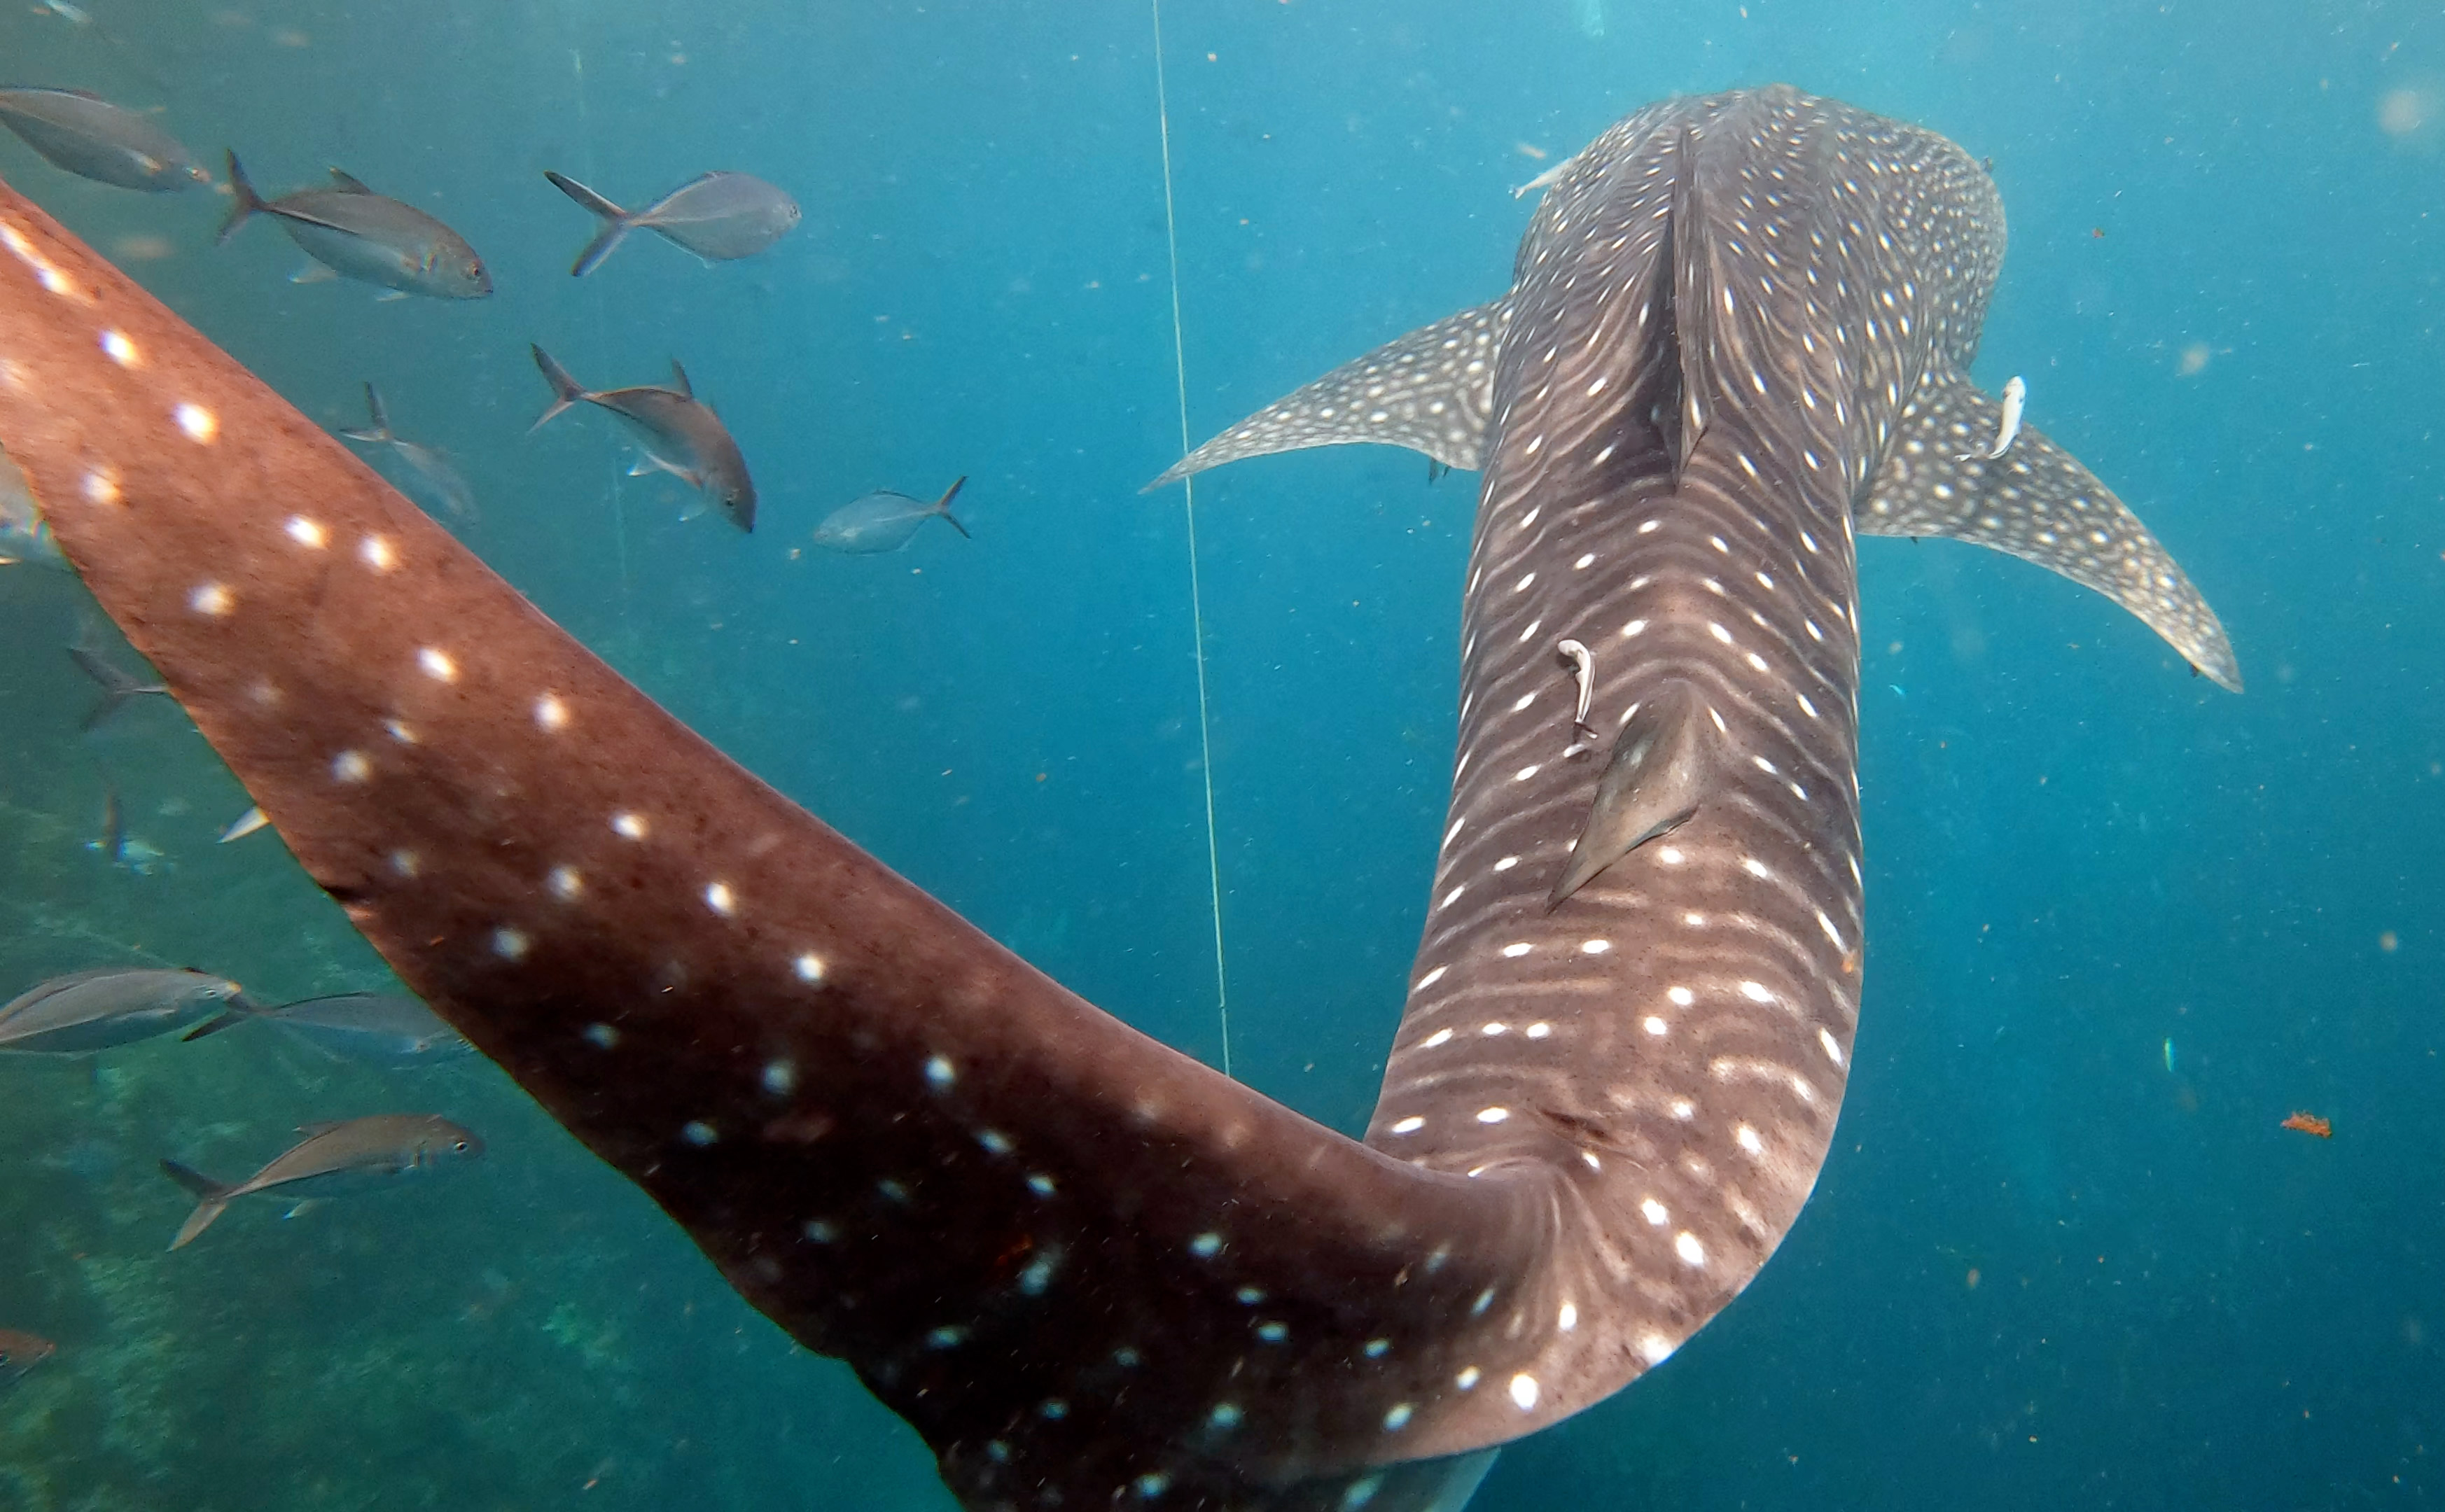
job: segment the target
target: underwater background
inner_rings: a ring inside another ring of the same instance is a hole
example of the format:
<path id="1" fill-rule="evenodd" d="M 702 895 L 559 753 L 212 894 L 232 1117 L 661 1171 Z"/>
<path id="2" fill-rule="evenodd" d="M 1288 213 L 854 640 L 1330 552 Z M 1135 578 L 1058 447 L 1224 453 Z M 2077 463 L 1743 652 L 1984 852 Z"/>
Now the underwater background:
<path id="1" fill-rule="evenodd" d="M 1927 125 L 1992 159 L 2013 233 L 1976 377 L 2027 377 L 2031 418 L 2108 480 L 2178 557 L 2229 626 L 2250 690 L 2225 696 L 2106 600 L 2006 557 L 1946 542 L 1862 544 L 1868 984 L 1846 1111 L 1813 1202 L 1748 1293 L 1663 1367 L 1599 1409 L 1504 1452 L 1476 1507 L 2415 1507 L 2445 1501 L 2445 882 L 2444 17 L 2433 4 L 1521 0 L 1169 0 L 1162 18 L 1188 431 L 1201 439 L 1372 345 L 1501 291 L 1531 204 L 1509 192 L 1650 99 L 1778 80 Z M 1195 516 L 1217 848 L 1210 871 L 1187 526 L 1179 491 L 1137 493 L 1183 449 L 1151 9 L 1133 0 L 759 3 L 6 4 L 0 83 L 84 87 L 142 109 L 218 169 L 227 144 L 271 194 L 340 167 L 456 226 L 491 265 L 492 299 L 378 303 L 364 285 L 287 283 L 301 255 L 266 223 L 214 248 L 219 195 L 141 196 L 71 177 L 0 137 L 0 172 L 321 421 L 357 426 L 373 380 L 399 432 L 454 456 L 479 512 L 453 528 L 519 589 L 717 744 L 1088 999 L 1220 1064 L 1211 878 L 1219 873 L 1234 1073 L 1345 1131 L 1364 1127 L 1418 933 L 1452 752 L 1457 604 L 1476 479 L 1428 480 L 1412 454 L 1353 447 L 1257 461 L 1199 479 Z M 250 1028 L 70 1061 L 0 1056 L 0 1323 L 59 1346 L 0 1396 L 0 1508 L 949 1508 L 916 1436 L 739 1301 L 664 1218 L 479 1060 L 381 1072 Z M 94 964 L 196 964 L 272 1001 L 390 984 L 379 961 L 268 835 L 215 844 L 249 800 L 175 708 L 155 700 L 80 736 L 91 690 L 61 651 L 96 614 L 70 575 L 0 567 L 0 996 Z M 481 1130 L 490 1152 L 471 1170 L 299 1212 L 245 1203 L 191 1249 L 162 1252 L 189 1204 L 156 1159 L 243 1176 L 315 1120 L 437 1111 Z M 756 534 L 682 514 L 683 484 L 641 476 L 600 413 L 524 434 L 548 399 L 529 341 L 594 387 L 661 382 L 675 356 L 744 447 L 765 500 Z M 566 271 L 592 227 L 541 178 L 552 168 L 634 205 L 710 167 L 758 174 L 795 196 L 806 220 L 767 253 L 712 268 L 642 234 L 582 283 Z M 809 537 L 831 510 L 878 487 L 931 498 L 961 475 L 970 541 L 930 525 L 894 555 L 827 555 Z M 118 791 L 137 867 L 96 852 L 105 789 Z M 2331 1140 L 2282 1129 L 2294 1111 L 2330 1118 Z"/>

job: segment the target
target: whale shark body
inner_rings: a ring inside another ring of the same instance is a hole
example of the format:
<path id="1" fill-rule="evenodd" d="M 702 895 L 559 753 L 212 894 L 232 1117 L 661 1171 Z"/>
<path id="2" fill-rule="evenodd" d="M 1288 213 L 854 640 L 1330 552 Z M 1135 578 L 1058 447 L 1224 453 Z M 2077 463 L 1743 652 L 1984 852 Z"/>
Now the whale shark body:
<path id="1" fill-rule="evenodd" d="M 1367 1138 L 1342 1137 L 1132 1031 L 1060 988 L 718 753 L 592 657 L 317 427 L 21 198 L 0 197 L 0 445 L 24 469 L 65 551 L 320 883 L 413 988 L 680 1222 L 742 1295 L 812 1349 L 841 1356 L 932 1446 L 945 1483 L 969 1507 L 1421 1508 L 1458 1505 L 1495 1447 L 1580 1410 L 1663 1361 L 1747 1283 L 1798 1216 L 1826 1153 L 1848 1071 L 1861 980 L 1855 533 L 1945 534 L 2006 550 L 2113 595 L 2219 683 L 2239 687 L 2224 631 L 2177 568 L 2111 492 L 2031 426 L 2005 437 L 1997 406 L 1965 377 L 2005 243 L 1999 194 L 1976 161 L 1936 135 L 1782 87 L 1656 103 L 1610 129 L 1547 188 L 1504 295 L 1368 355 L 1219 436 L 1167 476 L 1295 446 L 1387 440 L 1484 474 L 1465 598 L 1460 751 L 1428 924 Z"/>

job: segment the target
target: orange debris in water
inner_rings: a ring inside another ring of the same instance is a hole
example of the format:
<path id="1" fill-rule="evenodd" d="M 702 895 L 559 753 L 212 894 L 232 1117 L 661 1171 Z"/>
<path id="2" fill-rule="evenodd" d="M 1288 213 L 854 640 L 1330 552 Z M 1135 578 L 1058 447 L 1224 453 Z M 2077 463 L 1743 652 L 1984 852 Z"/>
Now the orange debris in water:
<path id="1" fill-rule="evenodd" d="M 2282 1128 L 2307 1133 L 2323 1139 L 2332 1138 L 2331 1122 L 2326 1118 L 2303 1111 L 2294 1111 L 2282 1121 Z"/>

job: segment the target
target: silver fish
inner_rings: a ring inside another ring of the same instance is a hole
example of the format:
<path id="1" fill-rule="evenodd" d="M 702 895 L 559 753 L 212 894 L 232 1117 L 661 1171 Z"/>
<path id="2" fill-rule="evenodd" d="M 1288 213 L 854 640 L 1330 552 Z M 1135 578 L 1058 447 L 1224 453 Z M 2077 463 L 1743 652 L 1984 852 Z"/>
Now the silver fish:
<path id="1" fill-rule="evenodd" d="M 489 272 L 470 244 L 452 228 L 421 210 L 376 193 L 337 167 L 329 169 L 329 187 L 298 190 L 268 201 L 258 195 L 233 151 L 226 158 L 235 203 L 216 236 L 224 244 L 252 215 L 267 214 L 277 217 L 293 241 L 328 273 L 310 269 L 296 281 L 311 281 L 335 274 L 408 294 L 456 299 L 479 299 L 493 292 Z"/>
<path id="2" fill-rule="evenodd" d="M 219 1183 L 178 1162 L 162 1159 L 161 1170 L 199 1200 L 168 1248 L 183 1248 L 219 1218 L 230 1203 L 244 1196 L 276 1190 L 290 1198 L 317 1198 L 422 1171 L 441 1171 L 483 1155 L 483 1141 L 466 1128 L 435 1115 L 382 1114 L 340 1122 L 302 1126 L 306 1138 L 239 1183 Z"/>
<path id="3" fill-rule="evenodd" d="M 384 405 L 374 384 L 368 382 L 364 385 L 370 417 L 367 428 L 342 430 L 340 434 L 354 441 L 389 446 L 409 470 L 410 491 L 430 507 L 436 506 L 461 523 L 473 523 L 476 513 L 470 487 L 447 456 L 438 449 L 398 437 L 391 429 Z"/>
<path id="4" fill-rule="evenodd" d="M 81 720 L 80 729 L 89 732 L 115 716 L 135 700 L 148 696 L 169 697 L 169 689 L 161 683 L 143 681 L 107 660 L 97 647 L 83 641 L 65 648 L 69 659 L 100 688 L 100 697 Z"/>
<path id="5" fill-rule="evenodd" d="M 538 345 L 530 346 L 534 362 L 554 391 L 554 401 L 530 427 L 530 434 L 582 401 L 609 411 L 629 428 L 643 454 L 631 476 L 656 470 L 666 471 L 713 497 L 741 532 L 753 531 L 757 497 L 740 449 L 712 410 L 694 398 L 685 371 L 673 360 L 671 387 L 639 386 L 599 392 L 587 390 Z"/>
<path id="6" fill-rule="evenodd" d="M 0 88 L 0 121 L 54 165 L 89 179 L 147 192 L 177 191 L 212 181 L 188 150 L 147 118 L 85 91 L 39 88 Z"/>
<path id="7" fill-rule="evenodd" d="M 121 1046 L 190 1027 L 244 1000 L 237 982 L 186 969 L 101 968 L 64 976 L 41 982 L 0 1008 L 0 1053 L 78 1055 Z"/>
<path id="8" fill-rule="evenodd" d="M 962 476 L 933 504 L 886 490 L 871 493 L 834 512 L 815 529 L 812 539 L 817 546 L 847 554 L 876 554 L 901 550 L 926 520 L 939 517 L 966 538 L 971 533 L 950 512 L 950 507 L 966 480 Z"/>
<path id="9" fill-rule="evenodd" d="M 473 1045 L 417 999 L 398 994 L 352 993 L 310 999 L 266 1009 L 236 1008 L 191 1030 L 183 1038 L 193 1041 L 239 1023 L 257 1020 L 272 1023 L 333 1058 L 393 1067 L 433 1065 L 472 1054 Z"/>
<path id="10" fill-rule="evenodd" d="M 0 567 L 30 563 L 63 569 L 68 567 L 19 467 L 0 451 Z"/>
<path id="11" fill-rule="evenodd" d="M 630 213 L 585 185 L 548 170 L 546 179 L 603 222 L 598 233 L 581 252 L 570 271 L 581 278 L 602 263 L 632 229 L 648 229 L 707 261 L 737 260 L 762 252 L 798 224 L 802 212 L 793 197 L 775 186 L 746 174 L 715 171 L 701 175 L 642 210 Z"/>

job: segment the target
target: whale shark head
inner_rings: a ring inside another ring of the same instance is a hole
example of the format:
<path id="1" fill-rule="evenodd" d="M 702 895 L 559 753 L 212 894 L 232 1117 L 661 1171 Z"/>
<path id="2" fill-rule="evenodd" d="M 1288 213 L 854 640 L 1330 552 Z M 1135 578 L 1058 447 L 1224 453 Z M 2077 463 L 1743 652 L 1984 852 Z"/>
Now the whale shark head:
<path id="1" fill-rule="evenodd" d="M 1824 1159 L 1848 1074 L 1864 956 L 1857 776 L 1857 532 L 1948 534 L 2012 551 L 2113 594 L 2212 677 L 2238 685 L 2222 629 L 2167 555 L 2102 484 L 1965 377 L 2005 241 L 1999 196 L 1979 165 L 1943 138 L 1782 87 L 1654 104 L 1606 132 L 1547 187 L 1504 292 L 1303 387 L 1192 454 L 1174 474 L 1296 446 L 1387 440 L 1484 474 L 1464 601 L 1460 747 L 1430 908 L 1379 1105 L 1364 1141 L 1350 1141 L 1141 1036 L 1064 991 L 706 745 L 573 642 L 334 441 L 20 197 L 0 195 L 0 434 L 77 567 L 319 882 L 417 991 L 681 1223 L 741 1294 L 811 1348 L 840 1356 L 924 1435 L 967 1505 L 1411 1509 L 1457 1505 L 1494 1447 L 1582 1409 L 1664 1360 L 1746 1285 L 1797 1217 Z"/>

